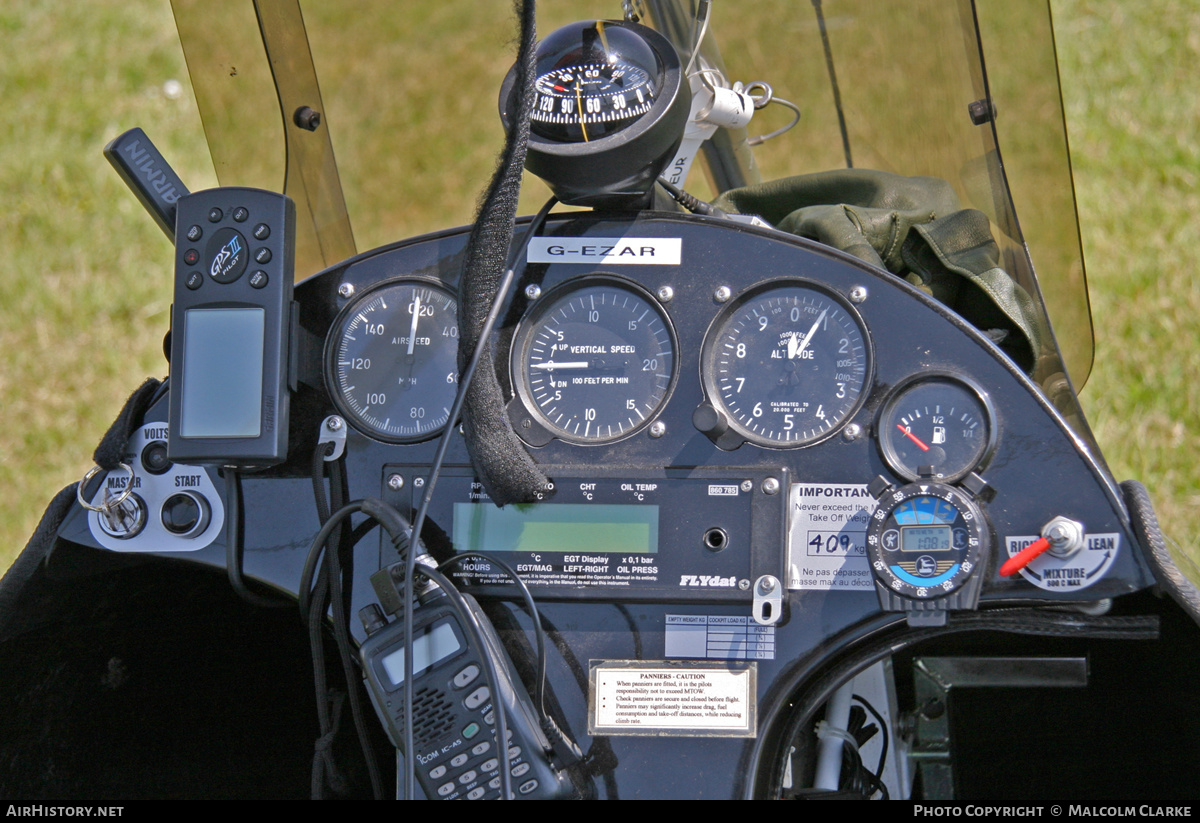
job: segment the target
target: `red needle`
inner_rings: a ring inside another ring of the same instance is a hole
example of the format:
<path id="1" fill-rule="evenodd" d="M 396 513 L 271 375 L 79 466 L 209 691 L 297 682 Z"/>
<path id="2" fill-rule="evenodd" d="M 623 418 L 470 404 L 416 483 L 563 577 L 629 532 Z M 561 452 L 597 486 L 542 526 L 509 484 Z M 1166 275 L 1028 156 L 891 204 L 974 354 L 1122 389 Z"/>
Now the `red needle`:
<path id="1" fill-rule="evenodd" d="M 1000 568 L 999 574 L 1005 577 L 1010 576 L 1025 567 L 1033 560 L 1050 548 L 1051 544 L 1047 538 L 1041 537 L 1017 554 L 1009 558 Z"/>
<path id="2" fill-rule="evenodd" d="M 910 431 L 901 424 L 896 424 L 897 428 L 901 430 L 903 434 L 913 441 L 922 451 L 929 451 L 929 447 Z"/>

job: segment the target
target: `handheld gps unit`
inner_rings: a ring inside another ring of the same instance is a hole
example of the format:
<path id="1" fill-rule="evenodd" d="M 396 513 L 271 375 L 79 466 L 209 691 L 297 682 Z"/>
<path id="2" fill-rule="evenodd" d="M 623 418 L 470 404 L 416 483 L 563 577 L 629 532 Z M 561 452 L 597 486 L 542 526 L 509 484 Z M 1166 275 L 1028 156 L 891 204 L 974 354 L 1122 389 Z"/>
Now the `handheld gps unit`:
<path id="1" fill-rule="evenodd" d="M 177 204 L 175 278 L 170 361 L 171 382 L 168 457 L 175 462 L 255 468 L 276 465 L 286 459 L 291 372 L 289 361 L 294 336 L 293 287 L 295 208 L 291 199 L 279 193 L 249 188 L 225 187 L 198 192 L 179 199 Z"/>

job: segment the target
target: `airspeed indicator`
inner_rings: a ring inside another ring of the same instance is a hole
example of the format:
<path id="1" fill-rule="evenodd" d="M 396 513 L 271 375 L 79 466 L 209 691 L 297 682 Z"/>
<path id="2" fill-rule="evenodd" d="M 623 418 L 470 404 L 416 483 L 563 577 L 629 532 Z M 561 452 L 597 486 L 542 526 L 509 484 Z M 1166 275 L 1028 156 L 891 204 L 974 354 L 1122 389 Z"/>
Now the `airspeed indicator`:
<path id="1" fill-rule="evenodd" d="M 403 279 L 385 283 L 366 292 L 346 306 L 335 319 L 325 346 L 325 374 L 327 387 L 337 409 L 353 427 L 375 439 L 391 443 L 413 442 L 428 438 L 445 427 L 458 388 L 457 349 L 457 299 L 442 285 L 418 279 Z"/>

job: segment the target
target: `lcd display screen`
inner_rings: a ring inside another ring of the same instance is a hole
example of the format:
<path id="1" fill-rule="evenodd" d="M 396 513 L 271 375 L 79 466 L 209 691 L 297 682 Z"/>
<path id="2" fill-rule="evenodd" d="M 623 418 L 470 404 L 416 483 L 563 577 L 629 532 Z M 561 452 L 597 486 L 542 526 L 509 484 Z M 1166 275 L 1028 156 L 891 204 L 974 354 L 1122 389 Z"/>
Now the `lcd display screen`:
<path id="1" fill-rule="evenodd" d="M 186 438 L 209 438 L 258 437 L 261 433 L 263 361 L 266 315 L 263 308 L 220 308 L 216 309 L 191 309 L 184 313 L 185 337 L 182 374 L 180 436 Z"/>
<path id="2" fill-rule="evenodd" d="M 457 551 L 565 553 L 657 554 L 659 539 L 659 509 L 658 505 L 545 503 L 507 506 L 503 508 L 475 503 L 455 503 L 452 531 L 452 540 Z"/>
<path id="3" fill-rule="evenodd" d="M 438 624 L 420 633 L 413 643 L 413 676 L 416 677 L 432 666 L 456 654 L 462 647 L 454 631 L 451 623 L 447 621 Z M 404 684 L 405 650 L 402 646 L 381 659 L 380 664 L 394 687 Z"/>
<path id="4" fill-rule="evenodd" d="M 952 548 L 951 531 L 951 526 L 907 526 L 901 528 L 901 552 L 935 552 L 948 551 Z"/>

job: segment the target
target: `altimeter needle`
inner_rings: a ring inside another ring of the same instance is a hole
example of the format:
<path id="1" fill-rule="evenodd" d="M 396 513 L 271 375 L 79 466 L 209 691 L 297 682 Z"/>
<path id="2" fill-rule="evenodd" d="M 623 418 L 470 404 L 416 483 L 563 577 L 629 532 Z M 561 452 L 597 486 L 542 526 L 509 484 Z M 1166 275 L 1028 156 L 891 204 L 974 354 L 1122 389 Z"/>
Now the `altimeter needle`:
<path id="1" fill-rule="evenodd" d="M 895 425 L 903 434 L 911 440 L 923 451 L 929 451 L 930 447 L 923 442 L 909 430 L 899 423 Z"/>
<path id="2" fill-rule="evenodd" d="M 821 313 L 797 348 L 794 357 L 799 357 L 806 349 L 818 328 L 827 315 L 828 309 Z"/>

